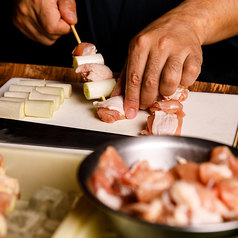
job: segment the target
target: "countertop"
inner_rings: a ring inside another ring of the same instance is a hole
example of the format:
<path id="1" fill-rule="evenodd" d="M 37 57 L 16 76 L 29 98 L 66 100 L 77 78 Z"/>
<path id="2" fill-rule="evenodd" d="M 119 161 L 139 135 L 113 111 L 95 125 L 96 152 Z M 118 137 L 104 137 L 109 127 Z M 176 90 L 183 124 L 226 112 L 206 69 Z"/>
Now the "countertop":
<path id="1" fill-rule="evenodd" d="M 39 78 L 39 77 L 43 78 L 47 77 L 48 80 L 52 80 L 70 82 L 80 82 L 82 77 L 75 73 L 73 68 L 59 67 L 38 65 L 11 63 L 0 62 L 0 86 L 7 82 L 10 78 L 17 77 L 35 78 Z M 224 93 L 227 94 L 238 94 L 238 86 L 225 85 L 213 83 L 200 82 L 196 81 L 192 86 L 188 87 L 189 91 L 200 92 Z M 117 77 L 119 73 L 115 73 L 115 77 Z"/>

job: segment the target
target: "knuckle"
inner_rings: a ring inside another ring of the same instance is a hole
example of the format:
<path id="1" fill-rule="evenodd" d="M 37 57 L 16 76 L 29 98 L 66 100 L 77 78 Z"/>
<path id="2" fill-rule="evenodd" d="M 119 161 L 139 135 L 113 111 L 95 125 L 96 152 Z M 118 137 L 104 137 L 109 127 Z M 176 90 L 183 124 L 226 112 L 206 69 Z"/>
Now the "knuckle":
<path id="1" fill-rule="evenodd" d="M 47 33 L 51 35 L 54 35 L 56 31 L 55 25 L 53 24 L 47 24 L 45 25 L 44 26 L 44 27 Z"/>
<path id="2" fill-rule="evenodd" d="M 150 41 L 150 37 L 148 36 L 146 35 L 148 34 L 142 34 L 144 35 L 140 34 L 142 35 L 136 35 L 132 40 L 132 44 L 130 44 L 132 47 L 131 46 L 129 51 L 133 50 L 131 49 L 133 48 L 137 48 L 141 50 L 145 50 L 148 46 L 148 42 Z"/>
<path id="3" fill-rule="evenodd" d="M 133 74 L 132 72 L 129 78 L 127 84 L 128 82 L 128 86 L 133 87 L 139 87 L 141 85 L 141 81 L 142 81 L 140 76 L 135 71 Z"/>
<path id="4" fill-rule="evenodd" d="M 18 6 L 18 11 L 21 15 L 26 16 L 28 15 L 28 7 L 24 4 L 20 2 Z"/>
<path id="5" fill-rule="evenodd" d="M 199 65 L 195 64 L 190 64 L 192 65 L 187 66 L 186 71 L 186 73 L 192 76 L 192 77 L 196 77 L 200 74 L 201 70 L 201 67 Z"/>
<path id="6" fill-rule="evenodd" d="M 170 45 L 171 38 L 167 35 L 166 35 L 164 36 L 163 36 L 159 39 L 158 44 L 158 48 L 159 50 L 163 50 L 167 48 L 168 46 L 169 45 Z"/>
<path id="7" fill-rule="evenodd" d="M 158 87 L 158 78 L 153 77 L 149 76 L 145 81 L 144 84 L 147 89 L 149 89 L 153 90 Z"/>
<path id="8" fill-rule="evenodd" d="M 166 86 L 170 87 L 174 87 L 177 86 L 178 77 L 177 74 L 175 74 L 168 72 L 170 73 L 167 73 L 163 74 L 163 82 Z"/>
<path id="9" fill-rule="evenodd" d="M 178 77 L 170 76 L 170 75 L 164 78 L 165 85 L 170 86 L 168 87 L 173 87 L 177 86 L 178 83 L 176 82 L 178 81 L 177 78 Z"/>

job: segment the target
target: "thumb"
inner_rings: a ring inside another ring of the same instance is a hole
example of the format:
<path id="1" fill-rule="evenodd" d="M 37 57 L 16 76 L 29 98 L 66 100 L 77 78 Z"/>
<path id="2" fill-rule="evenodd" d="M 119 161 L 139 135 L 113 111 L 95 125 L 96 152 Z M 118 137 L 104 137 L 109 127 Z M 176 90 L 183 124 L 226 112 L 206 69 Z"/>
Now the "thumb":
<path id="1" fill-rule="evenodd" d="M 74 25 L 77 23 L 76 3 L 75 1 L 76 0 L 59 0 L 58 3 L 58 7 L 61 14 L 63 20 L 69 24 Z"/>

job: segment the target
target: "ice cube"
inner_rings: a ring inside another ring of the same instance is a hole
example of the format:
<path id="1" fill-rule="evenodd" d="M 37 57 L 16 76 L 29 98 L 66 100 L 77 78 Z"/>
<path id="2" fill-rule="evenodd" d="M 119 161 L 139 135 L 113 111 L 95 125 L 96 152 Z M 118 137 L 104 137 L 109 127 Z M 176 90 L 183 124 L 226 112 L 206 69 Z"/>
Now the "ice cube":
<path id="1" fill-rule="evenodd" d="M 47 219 L 47 221 L 46 219 L 43 225 L 44 229 L 50 232 L 54 232 L 60 224 L 60 221 L 51 219 Z"/>
<path id="2" fill-rule="evenodd" d="M 41 227 L 41 228 L 38 229 L 34 236 L 34 238 L 48 238 L 52 237 L 52 232 L 50 232 Z"/>
<path id="3" fill-rule="evenodd" d="M 26 210 L 15 210 L 13 213 L 9 214 L 7 220 L 9 236 L 11 232 L 22 236 L 23 237 L 32 237 L 37 229 L 41 226 L 42 222 L 46 219 L 45 215 L 42 214 L 34 211 Z"/>
<path id="4" fill-rule="evenodd" d="M 42 187 L 34 193 L 29 202 L 29 209 L 37 211 L 47 215 L 48 218 L 61 220 L 64 218 L 68 211 L 69 206 L 68 203 L 68 198 L 67 193 L 64 192 L 58 189 L 46 186 Z"/>

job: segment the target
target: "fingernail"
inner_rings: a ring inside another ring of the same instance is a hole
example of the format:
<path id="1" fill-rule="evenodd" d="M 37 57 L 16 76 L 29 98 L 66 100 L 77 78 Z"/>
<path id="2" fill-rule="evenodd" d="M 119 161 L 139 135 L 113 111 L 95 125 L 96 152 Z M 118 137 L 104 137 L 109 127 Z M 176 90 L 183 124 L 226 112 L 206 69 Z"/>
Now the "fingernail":
<path id="1" fill-rule="evenodd" d="M 131 119 L 135 118 L 136 114 L 135 110 L 132 108 L 131 108 L 127 110 L 126 113 L 126 117 L 127 119 Z"/>
<path id="2" fill-rule="evenodd" d="M 68 18 L 69 18 L 73 21 L 74 21 L 78 18 L 77 17 L 74 11 L 68 11 L 67 14 Z"/>

